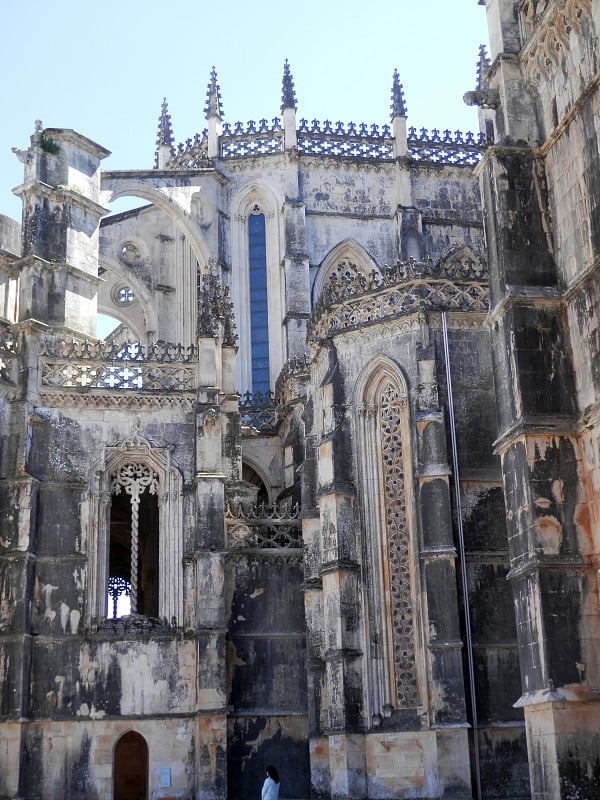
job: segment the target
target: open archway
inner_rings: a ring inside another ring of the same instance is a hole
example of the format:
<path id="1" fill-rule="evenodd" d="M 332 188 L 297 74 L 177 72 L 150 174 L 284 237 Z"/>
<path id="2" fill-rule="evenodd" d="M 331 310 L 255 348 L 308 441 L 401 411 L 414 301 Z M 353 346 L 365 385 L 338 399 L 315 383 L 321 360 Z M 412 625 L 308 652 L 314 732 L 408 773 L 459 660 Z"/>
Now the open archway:
<path id="1" fill-rule="evenodd" d="M 113 779 L 113 800 L 148 800 L 148 747 L 144 737 L 134 731 L 128 731 L 117 742 L 114 752 Z"/>

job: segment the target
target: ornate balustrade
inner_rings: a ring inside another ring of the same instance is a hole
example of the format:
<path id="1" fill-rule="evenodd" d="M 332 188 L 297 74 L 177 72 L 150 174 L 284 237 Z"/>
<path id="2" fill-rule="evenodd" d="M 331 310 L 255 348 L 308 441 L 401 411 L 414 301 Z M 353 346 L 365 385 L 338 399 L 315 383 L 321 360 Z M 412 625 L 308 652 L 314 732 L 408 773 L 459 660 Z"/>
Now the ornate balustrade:
<path id="1" fill-rule="evenodd" d="M 276 432 L 277 424 L 277 410 L 275 404 L 275 398 L 273 392 L 269 391 L 264 393 L 258 392 L 253 393 L 247 392 L 242 395 L 239 406 L 242 424 L 255 429 L 262 434 L 271 434 Z"/>
<path id="2" fill-rule="evenodd" d="M 180 143 L 174 151 L 168 165 L 169 169 L 200 169 L 214 166 L 212 160 L 208 157 L 207 144 L 207 132 L 203 131 L 202 135 L 197 133 L 193 139 L 187 139 L 185 143 Z"/>
<path id="3" fill-rule="evenodd" d="M 265 504 L 255 505 L 236 503 L 226 503 L 225 518 L 228 534 L 229 547 L 234 549 L 249 548 L 269 548 L 280 549 L 299 548 L 303 546 L 301 533 L 300 514 L 298 506 L 289 507 L 276 504 L 269 506 Z"/>
<path id="4" fill-rule="evenodd" d="M 297 145 L 299 153 L 307 155 L 390 161 L 394 160 L 394 139 L 390 126 L 351 122 L 347 123 L 301 119 L 297 129 Z M 467 132 L 432 129 L 410 127 L 408 131 L 408 154 L 415 161 L 440 164 L 473 165 L 479 161 L 487 144 L 485 135 Z M 274 118 L 270 121 L 263 119 L 257 122 L 251 120 L 246 123 L 224 124 L 220 138 L 220 157 L 224 159 L 249 157 L 281 153 L 284 148 L 283 130 L 280 118 Z M 206 131 L 183 143 L 179 144 L 169 164 L 172 169 L 204 168 L 214 163 L 208 158 Z"/>
<path id="5" fill-rule="evenodd" d="M 393 140 L 391 136 L 391 128 L 387 125 L 379 126 L 374 124 L 369 126 L 365 123 L 355 124 L 351 122 L 345 125 L 341 122 L 332 123 L 328 120 L 322 123 L 314 119 L 310 124 L 306 119 L 302 119 L 299 124 L 297 136 L 299 152 L 308 155 L 318 155 L 348 158 L 371 158 L 383 160 L 393 160 L 394 156 Z"/>
<path id="6" fill-rule="evenodd" d="M 431 163 L 465 165 L 475 165 L 480 160 L 487 145 L 485 134 L 462 133 L 459 129 L 453 133 L 449 130 L 441 131 L 435 128 L 430 132 L 423 127 L 419 131 L 414 127 L 410 127 L 407 135 L 408 151 L 410 157 L 416 161 L 421 161 Z"/>
<path id="7" fill-rule="evenodd" d="M 397 263 L 366 275 L 349 262 L 341 262 L 334 272 L 315 306 L 309 325 L 308 338 L 319 339 L 339 332 L 377 323 L 384 319 L 401 316 L 423 310 L 454 310 L 486 313 L 489 307 L 489 291 L 485 266 L 481 262 L 469 260 L 450 260 L 433 263 L 430 259 L 420 262 L 412 260 Z"/>
<path id="8" fill-rule="evenodd" d="M 263 118 L 257 123 L 251 119 L 245 126 L 240 122 L 236 123 L 233 127 L 225 122 L 223 126 L 222 134 L 220 138 L 220 153 L 222 158 L 234 158 L 273 154 L 283 152 L 283 131 L 279 117 L 274 119 L 270 122 Z"/>
<path id="9" fill-rule="evenodd" d="M 130 390 L 159 393 L 170 392 L 193 393 L 198 385 L 197 351 L 194 346 L 187 347 L 167 342 L 158 342 L 145 346 L 137 342 L 119 343 L 110 341 L 72 340 L 48 340 L 44 341 L 40 355 L 40 384 L 42 388 L 68 390 Z"/>

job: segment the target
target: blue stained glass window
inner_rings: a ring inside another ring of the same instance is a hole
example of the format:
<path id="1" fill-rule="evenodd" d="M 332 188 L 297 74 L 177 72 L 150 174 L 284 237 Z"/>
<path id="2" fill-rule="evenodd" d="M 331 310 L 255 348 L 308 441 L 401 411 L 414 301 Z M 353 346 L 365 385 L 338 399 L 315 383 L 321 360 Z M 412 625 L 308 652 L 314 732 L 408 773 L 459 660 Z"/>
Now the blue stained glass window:
<path id="1" fill-rule="evenodd" d="M 267 283 L 265 218 L 263 214 L 253 214 L 248 217 L 249 271 L 250 295 L 250 324 L 252 368 L 252 392 L 267 392 L 270 388 Z"/>

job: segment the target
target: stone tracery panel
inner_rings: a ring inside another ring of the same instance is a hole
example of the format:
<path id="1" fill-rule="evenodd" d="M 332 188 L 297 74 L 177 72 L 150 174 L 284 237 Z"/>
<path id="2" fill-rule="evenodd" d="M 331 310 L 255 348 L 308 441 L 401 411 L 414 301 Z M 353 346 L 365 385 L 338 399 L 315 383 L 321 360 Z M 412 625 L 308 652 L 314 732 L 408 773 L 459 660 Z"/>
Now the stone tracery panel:
<path id="1" fill-rule="evenodd" d="M 387 533 L 387 555 L 389 563 L 391 603 L 391 619 L 395 673 L 395 684 L 398 706 L 411 707 L 417 705 L 417 693 L 414 639 L 414 625 L 411 588 L 409 540 L 407 526 L 401 416 L 405 402 L 394 385 L 389 381 L 382 393 L 379 412 L 381 431 L 382 450 L 381 454 L 385 504 L 385 521 Z"/>
<path id="2" fill-rule="evenodd" d="M 389 369 L 372 370 L 357 408 L 358 415 L 357 424 L 359 463 L 363 503 L 364 551 L 368 605 L 368 631 L 369 714 L 375 726 L 397 710 L 414 710 L 420 702 L 416 646 L 416 618 L 413 556 L 408 505 L 410 489 L 410 456 L 408 444 L 407 407 L 406 390 Z"/>
<path id="3" fill-rule="evenodd" d="M 133 614 L 137 613 L 139 560 L 139 513 L 141 497 L 146 490 L 151 494 L 157 494 L 159 489 L 159 476 L 148 465 L 141 463 L 126 463 L 120 465 L 118 469 L 111 473 L 110 494 L 120 494 L 122 490 L 129 496 L 131 508 L 131 550 L 130 554 L 131 562 L 130 584 L 131 610 Z"/>
<path id="4" fill-rule="evenodd" d="M 157 555 L 158 575 L 158 616 L 174 624 L 183 624 L 183 586 L 182 479 L 178 468 L 172 463 L 169 448 L 156 446 L 134 433 L 122 441 L 105 447 L 102 459 L 94 465 L 91 474 L 89 512 L 89 594 L 86 612 L 88 625 L 96 626 L 107 617 L 107 593 L 109 569 L 110 515 L 112 496 L 123 491 L 130 497 L 132 512 L 139 508 L 139 501 L 146 492 L 156 496 L 158 504 L 158 551 Z M 134 546 L 134 532 L 135 522 L 132 514 L 132 550 Z"/>

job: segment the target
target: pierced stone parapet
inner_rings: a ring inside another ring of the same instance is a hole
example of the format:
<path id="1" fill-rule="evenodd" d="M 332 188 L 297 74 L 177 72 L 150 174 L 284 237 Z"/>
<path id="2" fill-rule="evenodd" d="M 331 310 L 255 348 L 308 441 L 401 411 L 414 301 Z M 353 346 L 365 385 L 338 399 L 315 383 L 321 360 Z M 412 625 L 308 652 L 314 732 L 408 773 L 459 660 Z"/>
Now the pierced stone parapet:
<path id="1" fill-rule="evenodd" d="M 427 310 L 487 312 L 489 307 L 489 291 L 485 266 L 480 262 L 461 258 L 441 260 L 435 264 L 431 260 L 400 262 L 366 275 L 350 262 L 341 262 L 331 276 L 315 306 L 308 328 L 308 337 L 314 339 L 324 338 L 337 332 L 377 323 L 385 319 Z"/>
<path id="2" fill-rule="evenodd" d="M 228 536 L 228 546 L 233 549 L 252 548 L 296 549 L 303 547 L 300 523 L 300 510 L 298 506 L 256 504 L 226 503 L 225 518 Z"/>
<path id="3" fill-rule="evenodd" d="M 97 362 L 93 364 L 70 361 L 47 359 L 40 359 L 40 380 L 41 388 L 63 388 L 93 390 L 132 390 L 150 392 L 194 392 L 197 387 L 197 370 L 193 367 L 175 367 L 146 362 L 137 362 L 122 364 L 111 362 Z"/>
<path id="4" fill-rule="evenodd" d="M 409 156 L 416 161 L 421 161 L 432 163 L 463 165 L 474 165 L 479 162 L 488 143 L 485 134 L 468 132 L 464 134 L 458 129 L 453 133 L 449 130 L 434 129 L 430 132 L 424 128 L 418 130 L 414 127 L 409 127 L 407 139 Z"/>
<path id="5" fill-rule="evenodd" d="M 101 390 L 120 390 L 152 392 L 195 392 L 198 385 L 198 372 L 196 348 L 164 342 L 152 343 L 146 347 L 137 342 L 123 343 L 84 340 L 80 341 L 45 340 L 40 355 L 40 389 Z"/>
<path id="6" fill-rule="evenodd" d="M 175 343 L 163 341 L 153 342 L 146 346 L 138 342 L 130 342 L 126 343 L 110 340 L 68 339 L 45 339 L 42 344 L 40 355 L 66 359 L 98 361 L 114 360 L 123 361 L 152 361 L 162 363 L 193 363 L 197 361 L 198 354 L 197 349 L 194 345 L 186 346 Z"/>
<path id="7" fill-rule="evenodd" d="M 224 123 L 220 143 L 220 152 L 221 158 L 234 158 L 273 154 L 283 152 L 284 147 L 283 128 L 280 119 L 276 117 L 270 121 L 262 119 L 257 123 L 252 120 L 248 121 L 245 127 L 240 121 L 233 126 Z"/>
<path id="8" fill-rule="evenodd" d="M 262 393 L 258 390 L 254 394 L 248 391 L 242 395 L 239 406 L 242 424 L 255 429 L 259 432 L 265 434 L 272 434 L 276 432 L 278 419 L 274 393 L 270 391 Z"/>
<path id="9" fill-rule="evenodd" d="M 333 123 L 327 119 L 322 123 L 315 119 L 310 122 L 305 119 L 301 119 L 298 128 L 298 133 L 308 133 L 326 135 L 333 135 L 348 138 L 365 138 L 382 139 L 391 138 L 392 134 L 390 126 L 386 124 L 379 126 L 376 124 L 369 125 L 365 123 L 357 123 L 350 122 L 345 125 L 340 121 Z"/>
<path id="10" fill-rule="evenodd" d="M 273 133 L 281 132 L 283 128 L 280 117 L 274 117 L 270 122 L 264 118 L 258 121 L 258 123 L 253 120 L 249 120 L 244 127 L 244 122 L 237 122 L 232 125 L 228 123 L 223 123 L 222 137 L 226 138 L 234 136 L 246 136 L 258 134 Z"/>
<path id="11" fill-rule="evenodd" d="M 193 139 L 187 139 L 185 143 L 179 143 L 172 157 L 167 164 L 167 168 L 172 169 L 194 169 L 211 168 L 215 165 L 208 155 L 207 131 L 205 129 L 202 134 L 196 133 Z"/>
<path id="12" fill-rule="evenodd" d="M 394 161 L 394 137 L 390 126 L 364 123 L 349 123 L 300 119 L 297 133 L 298 152 L 304 155 L 387 161 Z M 468 132 L 420 128 L 410 127 L 408 133 L 408 157 L 418 162 L 463 165 L 474 165 L 479 161 L 488 143 L 485 135 Z M 284 133 L 281 120 L 277 116 L 270 121 L 266 119 L 230 124 L 224 122 L 219 140 L 219 154 L 222 159 L 251 157 L 282 153 L 284 149 Z M 169 169 L 197 169 L 215 166 L 208 156 L 207 135 L 206 131 L 180 144 L 168 164 Z"/>

